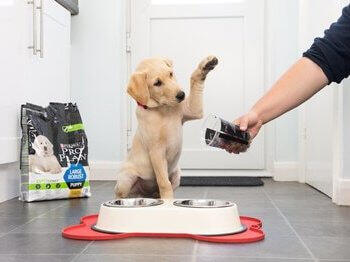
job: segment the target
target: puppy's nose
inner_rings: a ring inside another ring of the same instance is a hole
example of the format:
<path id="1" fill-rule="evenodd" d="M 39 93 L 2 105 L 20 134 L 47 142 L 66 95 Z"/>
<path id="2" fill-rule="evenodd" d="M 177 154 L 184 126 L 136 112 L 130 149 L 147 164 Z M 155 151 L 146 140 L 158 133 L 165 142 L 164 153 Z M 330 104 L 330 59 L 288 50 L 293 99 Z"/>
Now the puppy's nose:
<path id="1" fill-rule="evenodd" d="M 182 91 L 181 91 L 177 93 L 176 98 L 179 102 L 183 101 L 185 97 L 185 93 Z"/>
<path id="2" fill-rule="evenodd" d="M 44 146 L 44 150 L 47 151 L 47 146 Z"/>

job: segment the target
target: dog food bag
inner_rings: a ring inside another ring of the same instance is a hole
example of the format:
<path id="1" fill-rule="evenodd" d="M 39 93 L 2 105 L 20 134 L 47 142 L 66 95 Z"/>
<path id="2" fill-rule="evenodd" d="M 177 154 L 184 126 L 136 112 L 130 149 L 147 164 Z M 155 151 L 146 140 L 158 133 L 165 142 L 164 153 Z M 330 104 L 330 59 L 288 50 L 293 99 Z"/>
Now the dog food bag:
<path id="1" fill-rule="evenodd" d="M 50 103 L 48 107 L 43 107 L 27 103 L 21 106 L 21 125 L 22 129 L 21 152 L 21 172 L 20 199 L 27 202 L 56 199 L 84 197 L 90 197 L 88 154 L 88 143 L 81 117 L 76 104 L 70 103 Z"/>

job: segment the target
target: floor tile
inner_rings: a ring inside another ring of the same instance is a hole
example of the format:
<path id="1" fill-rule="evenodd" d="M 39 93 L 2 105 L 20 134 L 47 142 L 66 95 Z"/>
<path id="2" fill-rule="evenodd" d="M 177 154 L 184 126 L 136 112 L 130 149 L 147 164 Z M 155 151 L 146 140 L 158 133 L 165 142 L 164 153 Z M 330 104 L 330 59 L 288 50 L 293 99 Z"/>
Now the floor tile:
<path id="1" fill-rule="evenodd" d="M 83 216 L 94 214 L 98 213 L 100 207 L 100 203 L 98 202 L 91 202 L 81 199 L 83 200 L 77 201 L 70 201 L 67 205 L 57 208 L 46 213 L 43 217 L 58 218 L 73 217 L 78 219 Z"/>
<path id="2" fill-rule="evenodd" d="M 14 229 L 19 226 L 22 225 L 30 220 L 30 218 L 20 217 L 12 217 L 14 218 L 8 217 L 0 217 L 0 233 L 6 233 L 13 230 Z"/>
<path id="3" fill-rule="evenodd" d="M 110 255 L 96 254 L 92 255 L 90 254 L 88 255 L 82 255 L 77 258 L 74 262 L 97 262 L 101 261 L 106 262 L 116 262 L 114 261 L 123 262 L 192 262 L 194 257 L 190 256 L 163 256 L 141 255 Z"/>
<path id="4" fill-rule="evenodd" d="M 317 261 L 322 262 L 349 262 L 350 260 L 350 259 L 348 260 L 349 259 L 335 260 L 321 259 Z"/>
<path id="5" fill-rule="evenodd" d="M 61 205 L 67 204 L 69 200 L 55 200 L 47 201 L 33 202 L 29 203 L 23 202 L 17 199 L 12 199 L 2 203 L 0 203 L 0 217 L 12 217 L 10 218 L 19 217 L 26 219 L 36 217 L 45 213 Z"/>
<path id="6" fill-rule="evenodd" d="M 267 236 L 271 237 L 271 236 L 275 237 L 282 236 L 294 236 L 295 234 L 291 228 L 284 219 L 278 212 L 275 208 L 253 208 L 251 207 L 247 208 L 241 206 L 241 209 L 239 206 L 239 211 L 240 215 L 253 217 L 261 220 L 262 222 L 264 231 Z"/>
<path id="7" fill-rule="evenodd" d="M 236 257 L 236 258 L 231 256 L 227 257 L 208 256 L 206 257 L 198 257 L 196 258 L 196 262 L 214 262 L 212 261 L 219 262 L 312 262 L 315 260 L 309 259 L 295 259 L 275 258 L 250 258 Z"/>
<path id="8" fill-rule="evenodd" d="M 64 218 L 36 218 L 28 223 L 24 225 L 20 226 L 11 232 L 12 233 L 60 233 L 64 227 L 75 224 L 79 224 L 79 220 L 73 217 L 66 217 Z"/>
<path id="9" fill-rule="evenodd" d="M 275 182 L 273 183 L 265 183 L 264 187 L 264 191 L 268 193 L 268 194 L 272 196 L 274 195 L 287 194 L 309 196 L 315 194 L 320 194 L 318 191 L 308 185 L 296 182 Z"/>
<path id="10" fill-rule="evenodd" d="M 67 254 L 76 254 L 81 252 L 86 246 L 90 242 L 86 241 L 81 241 L 66 239 L 61 236 L 61 234 L 36 234 L 32 233 L 28 234 L 24 233 L 17 234 L 8 234 L 0 238 L 0 254 Z"/>
<path id="11" fill-rule="evenodd" d="M 331 199 L 328 197 L 320 193 L 317 193 L 306 196 L 297 194 L 284 194 L 274 195 L 270 196 L 272 200 L 276 205 L 277 207 L 292 208 L 334 208 L 335 206 Z"/>
<path id="12" fill-rule="evenodd" d="M 197 252 L 197 256 L 220 256 L 243 257 L 250 257 L 253 255 L 254 257 L 265 258 L 275 257 L 280 258 L 310 258 L 310 255 L 304 247 L 298 240 L 294 235 L 289 237 L 266 237 L 266 239 L 262 241 L 254 243 L 244 244 L 227 245 L 210 243 L 205 243 L 203 242 L 198 244 Z"/>
<path id="13" fill-rule="evenodd" d="M 350 259 L 350 238 L 338 237 L 303 237 L 303 239 L 306 244 L 310 249 L 315 256 L 320 259 L 334 259 L 332 260 L 341 259 Z"/>
<path id="14" fill-rule="evenodd" d="M 236 198 L 241 199 L 253 199 L 266 198 L 265 193 L 262 187 L 208 187 L 208 196 L 225 199 L 232 199 Z"/>
<path id="15" fill-rule="evenodd" d="M 75 255 L 56 255 L 58 254 L 52 255 L 6 255 L 2 254 L 0 257 L 0 262 L 48 262 L 46 261 L 55 262 L 68 262 L 72 260 L 74 256 Z"/>
<path id="16" fill-rule="evenodd" d="M 334 204 L 332 207 L 326 208 L 307 208 L 299 207 L 291 208 L 279 207 L 279 208 L 283 214 L 288 220 L 292 222 L 297 221 L 308 223 L 327 222 L 333 221 L 337 221 L 345 223 L 348 223 L 350 216 L 350 207 L 339 207 Z"/>
<path id="17" fill-rule="evenodd" d="M 321 259 L 317 261 L 322 262 L 349 262 L 350 260 L 350 259 L 348 260 L 349 259 L 335 260 Z"/>
<path id="18" fill-rule="evenodd" d="M 107 201 L 114 199 L 111 194 L 108 193 L 110 192 L 101 192 L 96 193 L 88 198 L 81 198 L 75 199 L 70 201 L 69 205 L 73 205 L 71 204 L 78 205 L 80 204 L 85 205 L 91 202 L 91 205 L 101 204 Z"/>
<path id="19" fill-rule="evenodd" d="M 291 228 L 284 220 L 271 218 L 264 218 L 266 219 L 262 219 L 263 225 L 263 231 L 264 231 L 267 238 L 272 237 L 287 237 L 291 236 L 294 237 L 295 235 L 294 231 Z"/>
<path id="20" fill-rule="evenodd" d="M 293 227 L 300 236 L 313 237 L 350 237 L 350 224 L 348 223 L 344 223 L 336 221 L 322 222 L 323 221 L 311 222 L 305 222 L 299 221 L 297 222 L 291 222 L 292 227 Z M 350 217 L 349 220 L 350 222 Z"/>
<path id="21" fill-rule="evenodd" d="M 84 253 L 89 254 L 134 254 L 157 255 L 192 255 L 195 241 L 188 239 L 170 239 L 148 238 L 132 238 L 128 239 L 107 241 L 97 241 L 91 244 Z"/>
<path id="22" fill-rule="evenodd" d="M 250 196 L 252 196 L 260 194 L 264 194 L 264 186 L 256 186 L 248 187 L 250 186 L 239 187 L 233 186 L 235 187 L 227 186 L 221 186 L 219 187 L 208 187 L 209 191 L 216 192 L 219 194 L 226 195 L 232 195 L 230 194 L 237 195 L 245 195 L 245 197 Z"/>

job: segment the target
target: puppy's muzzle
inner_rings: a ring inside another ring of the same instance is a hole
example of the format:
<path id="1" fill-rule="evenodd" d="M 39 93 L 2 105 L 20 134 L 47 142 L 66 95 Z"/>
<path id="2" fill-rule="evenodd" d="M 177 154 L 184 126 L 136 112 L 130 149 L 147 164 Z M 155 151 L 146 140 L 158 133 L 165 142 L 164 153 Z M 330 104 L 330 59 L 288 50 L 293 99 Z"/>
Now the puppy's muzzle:
<path id="1" fill-rule="evenodd" d="M 183 101 L 185 97 L 185 93 L 182 91 L 181 91 L 177 93 L 176 98 L 178 101 L 179 102 Z"/>

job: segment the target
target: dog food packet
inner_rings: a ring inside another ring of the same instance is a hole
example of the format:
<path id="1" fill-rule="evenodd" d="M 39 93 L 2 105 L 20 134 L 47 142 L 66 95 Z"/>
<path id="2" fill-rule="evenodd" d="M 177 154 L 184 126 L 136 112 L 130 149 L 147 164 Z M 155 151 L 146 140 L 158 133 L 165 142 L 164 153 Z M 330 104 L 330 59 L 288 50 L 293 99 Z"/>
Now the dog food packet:
<path id="1" fill-rule="evenodd" d="M 43 107 L 27 103 L 21 106 L 21 125 L 22 129 L 21 152 L 21 172 L 20 199 L 27 202 L 56 199 L 84 197 L 90 197 L 88 154 L 88 143 L 81 117 L 76 104 L 70 103 L 50 103 L 48 107 Z"/>

